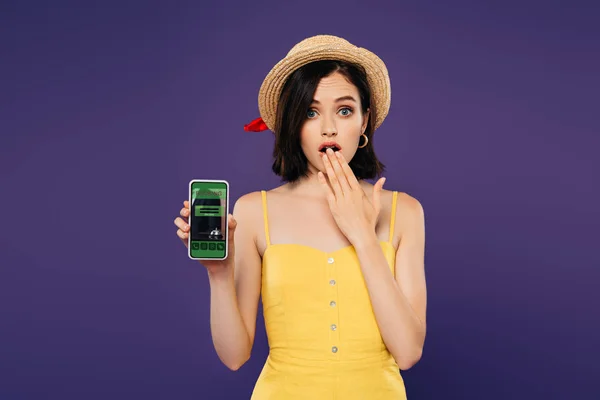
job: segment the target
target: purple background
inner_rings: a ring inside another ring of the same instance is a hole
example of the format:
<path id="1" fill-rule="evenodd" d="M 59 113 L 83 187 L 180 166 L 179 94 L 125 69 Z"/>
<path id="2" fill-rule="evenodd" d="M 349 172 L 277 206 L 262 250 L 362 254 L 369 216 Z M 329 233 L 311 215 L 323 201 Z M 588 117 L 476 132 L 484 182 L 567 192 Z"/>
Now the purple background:
<path id="1" fill-rule="evenodd" d="M 29 2 L 0 2 L 0 191 L 0 399 L 248 399 L 268 351 L 261 315 L 253 355 L 242 369 L 233 373 L 220 363 L 213 348 L 209 328 L 209 289 L 205 269 L 188 258 L 173 225 L 192 178 L 222 178 L 231 181 L 231 204 L 242 194 L 279 185 L 271 170 L 272 133 L 244 133 L 243 124 L 258 116 L 257 93 L 265 74 L 298 41 L 318 33 L 336 34 L 379 54 L 390 70 L 393 91 L 391 113 L 375 137 L 376 150 L 388 168 L 386 188 L 409 192 L 424 204 L 427 227 L 426 266 L 429 292 L 428 335 L 422 361 L 404 374 L 409 399 L 600 399 L 597 383 L 599 342 L 597 330 L 599 297 L 594 288 L 600 278 L 598 160 L 599 26 L 597 5 L 552 2 L 487 2 L 461 0 L 450 2 L 314 2 L 222 2 L 219 6 L 197 2 Z"/>

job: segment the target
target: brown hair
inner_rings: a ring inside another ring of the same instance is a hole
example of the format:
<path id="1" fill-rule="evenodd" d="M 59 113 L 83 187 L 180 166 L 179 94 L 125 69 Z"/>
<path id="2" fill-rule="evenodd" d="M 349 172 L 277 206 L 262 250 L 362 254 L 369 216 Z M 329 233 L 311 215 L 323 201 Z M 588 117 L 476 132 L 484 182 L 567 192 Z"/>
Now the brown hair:
<path id="1" fill-rule="evenodd" d="M 278 102 L 275 131 L 275 143 L 273 153 L 274 160 L 271 170 L 285 181 L 292 182 L 308 175 L 308 161 L 301 148 L 300 135 L 301 129 L 307 118 L 307 113 L 312 102 L 314 94 L 321 79 L 330 75 L 335 72 L 339 72 L 351 83 L 357 87 L 360 96 L 361 110 L 363 115 L 370 109 L 368 124 L 364 133 L 369 139 L 367 146 L 363 148 L 359 148 L 349 164 L 357 179 L 371 179 L 381 175 L 386 167 L 378 160 L 373 147 L 373 128 L 376 118 L 377 111 L 374 107 L 371 96 L 371 92 L 364 69 L 358 65 L 336 60 L 325 60 L 310 63 L 294 71 L 284 85 Z"/>

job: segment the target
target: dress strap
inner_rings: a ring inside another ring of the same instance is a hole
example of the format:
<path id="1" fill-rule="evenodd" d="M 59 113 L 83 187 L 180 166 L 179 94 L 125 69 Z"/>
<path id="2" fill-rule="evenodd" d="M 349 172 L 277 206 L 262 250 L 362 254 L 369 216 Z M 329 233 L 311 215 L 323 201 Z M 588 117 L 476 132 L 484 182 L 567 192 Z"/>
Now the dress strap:
<path id="1" fill-rule="evenodd" d="M 397 198 L 398 192 L 394 190 L 393 195 L 392 201 L 391 216 L 390 225 L 389 238 L 389 242 L 392 243 L 394 231 L 395 220 L 396 212 Z"/>
<path id="2" fill-rule="evenodd" d="M 271 245 L 270 241 L 269 228 L 267 211 L 266 192 L 265 190 L 261 190 L 262 198 L 263 213 L 264 219 L 264 227 L 266 240 L 267 248 Z"/>

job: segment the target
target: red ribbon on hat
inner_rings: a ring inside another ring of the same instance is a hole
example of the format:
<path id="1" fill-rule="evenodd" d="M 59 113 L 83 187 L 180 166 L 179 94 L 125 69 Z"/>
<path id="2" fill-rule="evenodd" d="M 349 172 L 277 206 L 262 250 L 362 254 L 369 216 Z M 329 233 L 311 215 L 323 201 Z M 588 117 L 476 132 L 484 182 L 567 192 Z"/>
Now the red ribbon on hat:
<path id="1" fill-rule="evenodd" d="M 247 124 L 244 125 L 244 130 L 247 131 L 259 132 L 262 131 L 269 129 L 261 117 L 260 117 L 256 119 Z"/>

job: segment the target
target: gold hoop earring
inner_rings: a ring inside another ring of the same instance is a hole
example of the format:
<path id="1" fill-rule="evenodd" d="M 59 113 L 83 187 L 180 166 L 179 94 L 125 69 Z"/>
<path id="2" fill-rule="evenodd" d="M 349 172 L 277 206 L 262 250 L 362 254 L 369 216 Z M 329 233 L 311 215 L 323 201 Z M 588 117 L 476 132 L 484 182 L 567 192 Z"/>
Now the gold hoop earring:
<path id="1" fill-rule="evenodd" d="M 365 143 L 361 146 L 359 144 L 358 148 L 362 148 L 366 147 L 369 141 L 368 137 L 364 134 L 361 134 L 362 137 L 363 135 L 365 139 Z M 359 141 L 360 143 L 360 140 Z"/>

